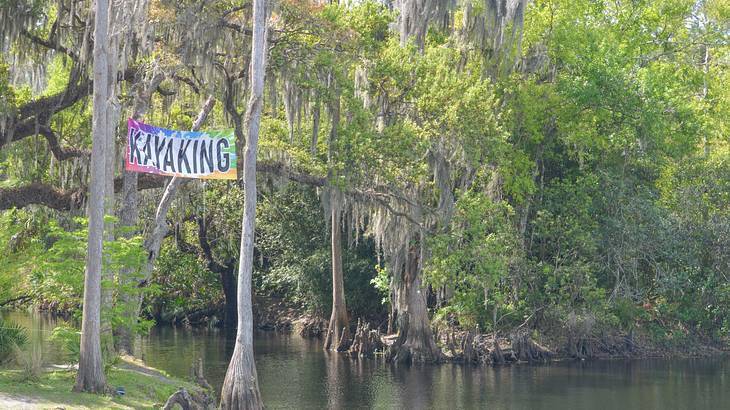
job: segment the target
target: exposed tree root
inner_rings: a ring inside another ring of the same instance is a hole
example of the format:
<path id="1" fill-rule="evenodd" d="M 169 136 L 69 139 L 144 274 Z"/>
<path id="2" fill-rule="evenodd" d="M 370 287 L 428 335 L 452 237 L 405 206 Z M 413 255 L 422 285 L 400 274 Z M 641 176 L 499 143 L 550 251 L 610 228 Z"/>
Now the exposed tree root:
<path id="1" fill-rule="evenodd" d="M 407 316 L 400 319 L 401 326 L 401 330 L 395 342 L 388 351 L 386 356 L 388 360 L 397 363 L 435 363 L 442 362 L 445 358 L 444 354 L 437 345 L 429 328 L 422 326 L 409 326 Z M 424 321 L 415 321 L 421 325 Z"/>
<path id="2" fill-rule="evenodd" d="M 350 346 L 349 353 L 354 357 L 372 357 L 376 352 L 383 351 L 384 347 L 379 330 L 370 330 L 370 323 L 366 323 L 358 319 L 357 329 L 354 336 L 352 345 Z"/>
<path id="3" fill-rule="evenodd" d="M 533 341 L 530 337 L 528 331 L 523 329 L 518 331 L 511 335 L 511 343 L 513 352 L 519 361 L 526 361 L 531 363 L 549 360 L 554 356 L 553 352 Z"/>
<path id="4" fill-rule="evenodd" d="M 163 407 L 163 410 L 170 410 L 174 409 L 176 404 L 180 406 L 184 410 L 206 410 L 215 408 L 215 402 L 207 394 L 200 392 L 189 393 L 185 388 L 181 388 L 171 395 Z"/>
<path id="5" fill-rule="evenodd" d="M 300 319 L 295 322 L 295 327 L 299 335 L 306 338 L 320 338 L 324 333 L 326 328 L 325 326 L 325 322 L 322 318 L 318 317 L 312 317 L 308 316 Z"/>

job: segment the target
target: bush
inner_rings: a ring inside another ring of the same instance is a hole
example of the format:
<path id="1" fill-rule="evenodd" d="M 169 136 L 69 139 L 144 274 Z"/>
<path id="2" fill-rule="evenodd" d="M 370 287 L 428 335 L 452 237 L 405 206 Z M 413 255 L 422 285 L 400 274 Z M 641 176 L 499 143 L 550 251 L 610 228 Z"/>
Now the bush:
<path id="1" fill-rule="evenodd" d="M 8 322 L 0 318 L 0 363 L 4 363 L 12 357 L 13 352 L 25 346 L 28 342 L 28 335 L 26 329 L 20 325 Z"/>
<path id="2" fill-rule="evenodd" d="M 66 354 L 66 359 L 67 363 L 76 363 L 79 361 L 80 351 L 80 339 L 81 333 L 76 329 L 64 326 L 59 326 L 53 329 L 50 340 L 60 344 Z"/>

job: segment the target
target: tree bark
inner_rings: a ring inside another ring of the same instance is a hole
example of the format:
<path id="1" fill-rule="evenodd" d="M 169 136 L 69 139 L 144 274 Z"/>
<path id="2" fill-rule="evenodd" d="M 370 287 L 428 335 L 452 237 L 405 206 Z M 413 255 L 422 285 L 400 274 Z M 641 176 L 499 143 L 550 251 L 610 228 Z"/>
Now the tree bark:
<path id="1" fill-rule="evenodd" d="M 332 274 L 332 289 L 333 293 L 332 304 L 332 311 L 324 346 L 324 350 L 344 351 L 348 349 L 351 341 L 344 289 L 344 283 L 342 261 L 342 251 L 340 223 L 341 218 L 342 194 L 337 187 L 330 186 L 329 192 L 330 200 L 331 244 Z M 334 90 L 335 96 L 329 105 L 331 124 L 330 134 L 328 140 L 328 164 L 329 168 L 328 177 L 331 185 L 334 178 L 334 160 L 340 120 L 340 96 L 333 75 L 328 78 L 328 87 Z"/>
<path id="2" fill-rule="evenodd" d="M 410 249 L 405 269 L 401 269 L 400 277 L 395 281 L 396 287 L 398 310 L 397 315 L 398 337 L 389 354 L 391 360 L 395 362 L 437 362 L 442 360 L 442 353 L 435 342 L 428 315 L 427 304 L 427 291 L 422 285 L 421 279 L 420 250 L 416 245 Z"/>
<path id="3" fill-rule="evenodd" d="M 88 249 L 84 287 L 83 311 L 79 366 L 74 391 L 100 393 L 106 391 L 106 381 L 103 369 L 100 338 L 101 278 L 104 217 L 104 208 L 106 140 L 109 136 L 106 112 L 108 96 L 107 87 L 108 68 L 107 64 L 108 0 L 95 0 L 95 33 L 93 69 L 94 75 L 91 172 L 90 195 L 88 210 L 89 219 L 88 236 Z"/>
<path id="4" fill-rule="evenodd" d="M 82 70 L 74 67 L 71 71 L 67 87 L 55 94 L 38 98 L 22 105 L 16 111 L 16 115 L 10 122 L 11 126 L 0 131 L 0 150 L 6 145 L 40 133 L 48 138 L 49 122 L 51 117 L 56 113 L 64 110 L 88 95 L 93 83 L 81 74 Z M 126 68 L 118 80 L 127 81 L 134 77 L 137 73 L 137 68 Z M 53 141 L 48 140 L 52 150 Z M 82 150 L 79 154 L 85 154 Z"/>
<path id="5" fill-rule="evenodd" d="M 5 210 L 15 208 L 23 208 L 32 204 L 40 204 L 59 211 L 66 211 L 81 208 L 85 200 L 86 194 L 83 189 L 63 190 L 47 184 L 37 183 L 33 183 L 19 187 L 5 188 L 0 188 L 0 210 Z"/>
<path id="6" fill-rule="evenodd" d="M 332 278 L 332 310 L 327 333 L 324 345 L 324 350 L 344 351 L 348 349 L 351 341 L 348 316 L 344 291 L 344 285 L 342 261 L 341 226 L 340 227 L 341 213 L 341 193 L 335 188 L 330 188 L 331 240 Z"/>
<path id="7" fill-rule="evenodd" d="M 402 47 L 406 46 L 411 37 L 415 43 L 421 51 L 424 46 L 426 34 L 428 30 L 428 26 L 438 6 L 438 2 L 431 0 L 399 0 L 395 3 L 400 13 L 398 19 L 398 23 L 400 39 L 400 43 Z"/>
<path id="8" fill-rule="evenodd" d="M 119 107 L 115 96 L 116 70 L 118 55 L 118 43 L 114 34 L 116 25 L 115 21 L 117 17 L 115 12 L 110 6 L 109 13 L 109 30 L 110 34 L 107 40 L 107 77 L 105 82 L 107 89 L 108 100 L 106 105 L 107 129 L 108 134 L 106 141 L 104 191 L 104 214 L 109 216 L 114 215 L 115 200 L 114 183 L 116 152 L 115 128 L 119 117 Z M 111 321 L 111 317 L 113 305 L 113 294 L 112 284 L 114 280 L 114 274 L 111 264 L 111 255 L 108 250 L 103 257 L 102 275 L 101 314 L 100 328 L 102 351 L 103 355 L 108 355 L 114 352 L 114 346 Z M 105 218 L 104 225 L 104 240 L 109 243 L 115 240 L 114 221 Z"/>
<path id="9" fill-rule="evenodd" d="M 259 390 L 253 351 L 253 323 L 251 282 L 253 263 L 254 230 L 257 194 L 256 181 L 256 161 L 261 114 L 263 103 L 263 94 L 266 58 L 267 16 L 267 0 L 254 0 L 253 7 L 253 40 L 252 38 L 250 97 L 246 114 L 246 124 L 248 131 L 244 157 L 243 179 L 244 183 L 244 209 L 240 250 L 238 282 L 238 325 L 235 346 L 224 381 L 221 394 L 221 409 L 263 409 L 263 404 Z"/>
<path id="10" fill-rule="evenodd" d="M 177 405 L 183 410 L 192 410 L 197 407 L 191 395 L 184 388 L 180 388 L 180 389 L 171 395 L 168 399 L 163 407 L 163 410 L 172 410 L 176 408 L 175 406 Z"/>

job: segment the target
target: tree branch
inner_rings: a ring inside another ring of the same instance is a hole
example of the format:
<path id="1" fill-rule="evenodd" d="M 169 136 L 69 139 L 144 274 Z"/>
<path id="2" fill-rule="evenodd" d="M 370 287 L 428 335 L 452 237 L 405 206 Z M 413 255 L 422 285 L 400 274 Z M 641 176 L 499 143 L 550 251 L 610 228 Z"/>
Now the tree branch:
<path id="1" fill-rule="evenodd" d="M 71 190 L 61 190 L 48 184 L 33 183 L 25 186 L 14 188 L 0 188 L 0 210 L 15 208 L 21 208 L 33 204 L 44 205 L 52 209 L 61 210 L 79 209 L 84 203 L 86 188 L 79 188 Z M 256 164 L 259 172 L 289 179 L 289 180 L 314 187 L 322 187 L 327 185 L 327 177 L 319 176 L 292 170 L 286 164 L 278 162 L 260 162 Z M 391 198 L 405 203 L 411 206 L 416 206 L 411 202 L 395 194 L 371 190 L 365 191 L 352 189 L 344 192 L 357 200 L 377 203 L 381 205 L 394 215 L 404 218 L 414 225 L 423 226 L 407 213 L 396 210 L 390 203 Z M 138 177 L 138 190 L 163 188 L 169 179 L 169 177 L 151 174 L 140 173 Z M 114 181 L 115 194 L 122 191 L 123 177 L 117 177 Z M 201 239 L 199 231 L 199 238 L 207 261 L 209 259 L 204 249 L 208 239 L 204 231 Z"/>
<path id="2" fill-rule="evenodd" d="M 52 40 L 50 34 L 48 39 L 43 39 L 39 37 L 27 30 L 25 28 L 20 32 L 32 42 L 36 44 L 65 54 L 75 61 L 78 61 L 79 57 L 74 51 L 70 50 L 62 45 L 61 44 L 57 44 Z"/>
<path id="3" fill-rule="evenodd" d="M 217 262 L 213 256 L 212 251 L 207 234 L 208 221 L 201 216 L 195 218 L 198 225 L 198 237 L 203 257 L 206 261 L 208 270 L 215 273 L 220 273 L 228 270 L 228 268 Z"/>
<path id="4" fill-rule="evenodd" d="M 10 188 L 0 188 L 0 210 L 4 210 L 14 208 L 23 208 L 31 204 L 43 205 L 55 210 L 66 211 L 73 209 L 80 209 L 84 204 L 87 189 L 83 187 L 67 190 L 63 190 L 55 187 L 49 184 L 39 183 L 31 183 L 23 186 Z M 161 176 L 149 174 L 140 174 L 138 190 L 160 188 L 164 186 L 167 178 Z M 123 177 L 117 177 L 114 181 L 114 185 L 115 193 L 121 192 Z"/>
<path id="5" fill-rule="evenodd" d="M 61 92 L 33 100 L 19 107 L 16 114 L 9 123 L 13 124 L 0 133 L 0 150 L 7 144 L 36 134 L 37 125 L 47 126 L 54 114 L 71 106 L 90 94 L 92 87 L 92 81 L 82 76 L 77 69 L 73 69 L 70 75 L 68 86 Z M 125 81 L 135 78 L 137 68 L 129 68 L 120 76 L 119 80 Z"/>
<path id="6" fill-rule="evenodd" d="M 42 135 L 46 138 L 50 150 L 54 156 L 59 162 L 71 158 L 82 157 L 86 157 L 90 156 L 90 151 L 85 149 L 70 147 L 65 148 L 60 146 L 57 136 L 49 126 L 42 126 L 38 128 L 38 134 Z"/>
<path id="7" fill-rule="evenodd" d="M 31 183 L 31 184 L 19 187 L 11 188 L 0 188 L 0 210 L 15 208 L 22 208 L 29 205 L 34 204 L 44 205 L 50 208 L 62 211 L 81 208 L 83 204 L 85 195 L 85 190 L 81 189 L 67 190 L 62 190 L 47 184 L 37 183 Z"/>
<path id="8" fill-rule="evenodd" d="M 81 77 L 77 70 L 72 70 L 67 87 L 58 93 L 33 100 L 18 108 L 18 117 L 24 120 L 34 117 L 45 118 L 49 118 L 55 113 L 69 107 L 90 93 L 92 86 L 92 81 L 87 78 L 78 78 Z"/>
<path id="9" fill-rule="evenodd" d="M 172 77 L 172 78 L 185 84 L 189 86 L 196 94 L 200 94 L 200 90 L 199 88 L 192 79 L 182 76 L 175 74 Z"/>
<path id="10" fill-rule="evenodd" d="M 292 170 L 286 164 L 279 162 L 263 162 L 259 161 L 257 164 L 257 171 L 286 178 L 292 181 L 316 187 L 324 187 L 327 183 L 327 178 L 323 176 L 319 176 Z"/>
<path id="11" fill-rule="evenodd" d="M 2 302 L 0 302 L 0 307 L 4 307 L 4 306 L 16 303 L 22 303 L 26 301 L 31 299 L 31 296 L 27 295 L 23 295 L 17 297 L 6 300 Z"/>

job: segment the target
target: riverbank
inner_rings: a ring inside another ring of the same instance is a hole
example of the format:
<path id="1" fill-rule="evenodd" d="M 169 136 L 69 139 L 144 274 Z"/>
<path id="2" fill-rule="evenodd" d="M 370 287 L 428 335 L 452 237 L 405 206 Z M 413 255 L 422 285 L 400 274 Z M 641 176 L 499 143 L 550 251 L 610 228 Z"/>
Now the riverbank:
<path id="1" fill-rule="evenodd" d="M 725 356 L 730 354 L 730 341 L 719 341 L 689 330 L 680 324 L 670 326 L 651 321 L 636 321 L 631 331 L 624 331 L 604 323 L 594 316 L 574 316 L 565 321 L 555 320 L 542 320 L 539 328 L 519 327 L 510 331 L 502 331 L 496 338 L 492 332 L 479 332 L 475 329 L 470 331 L 442 322 L 434 324 L 434 336 L 442 353 L 441 362 L 450 363 L 467 363 L 477 365 L 503 365 L 577 360 L 648 359 L 675 359 Z M 255 298 L 254 311 L 254 324 L 257 329 L 277 333 L 293 333 L 311 340 L 321 340 L 325 337 L 328 321 L 321 315 L 307 313 L 302 307 L 287 302 L 280 298 L 259 296 Z M 394 343 L 398 335 L 385 333 L 387 323 L 383 318 L 369 321 L 369 340 L 364 349 L 361 342 L 350 351 L 350 356 L 384 357 L 388 346 Z M 161 323 L 179 329 L 185 328 L 199 330 L 218 328 L 222 323 L 216 319 L 219 315 L 199 317 L 197 322 L 185 316 L 173 323 Z M 360 330 L 354 328 L 353 336 L 357 336 Z M 361 334 L 359 339 L 364 340 L 365 335 Z M 191 363 L 185 363 L 186 370 Z"/>
<path id="2" fill-rule="evenodd" d="M 637 321 L 629 332 L 603 324 L 599 319 L 591 316 L 580 317 L 574 316 L 564 322 L 556 321 L 543 321 L 543 326 L 537 329 L 529 329 L 522 327 L 501 333 L 495 338 L 494 332 L 482 333 L 474 329 L 470 331 L 455 326 L 437 325 L 434 329 L 436 341 L 443 354 L 441 362 L 501 365 L 516 363 L 539 363 L 555 361 L 618 359 L 674 359 L 722 356 L 730 354 L 730 342 L 711 340 L 705 336 L 688 330 L 684 326 L 658 327 L 657 323 L 649 321 Z M 254 308 L 256 326 L 260 329 L 295 333 L 305 338 L 324 339 L 328 323 L 325 317 L 306 313 L 275 298 L 259 298 Z M 365 356 L 384 354 L 386 349 L 395 342 L 397 335 L 384 333 L 385 322 L 381 320 L 376 323 L 370 323 L 366 331 L 369 335 Z M 363 354 L 362 343 L 358 343 L 349 352 L 353 357 Z M 353 336 L 363 339 L 365 334 L 354 328 Z"/>
<path id="3" fill-rule="evenodd" d="M 262 397 L 268 408 L 321 409 L 324 405 L 333 408 L 431 408 L 558 409 L 562 410 L 592 408 L 599 402 L 613 408 L 721 408 L 729 401 L 730 358 L 715 357 L 702 359 L 581 360 L 550 359 L 549 364 L 515 364 L 502 366 L 454 364 L 450 361 L 437 366 L 406 366 L 389 364 L 379 354 L 376 359 L 353 360 L 348 355 L 323 352 L 321 339 L 300 337 L 296 332 L 255 331 L 254 347 Z M 176 385 L 190 378 L 192 357 L 203 360 L 205 377 L 215 392 L 220 391 L 235 339 L 235 334 L 205 327 L 158 326 L 138 339 L 137 354 L 155 375 L 158 368 Z M 44 362 L 61 363 L 45 331 L 58 325 L 50 317 L 39 314 L 30 315 L 26 312 L 11 315 L 11 319 L 33 330 L 36 342 L 44 347 Z M 100 403 L 61 402 L 55 405 L 38 403 L 26 408 L 130 408 L 132 403 L 105 398 Z M 159 407 L 171 390 L 167 388 L 158 398 L 148 397 L 138 400 L 141 408 Z M 0 389 L 5 394 L 18 391 L 4 379 Z M 59 390 L 71 397 L 72 376 Z M 138 388 L 131 392 L 129 382 L 124 381 L 128 396 L 143 393 Z M 38 400 L 33 391 L 26 388 L 24 398 Z M 159 382 L 155 379 L 143 378 L 145 386 Z M 17 408 L 1 403 L 0 408 Z M 445 337 L 445 331 L 439 331 L 439 338 Z M 118 378 L 112 373 L 110 384 Z M 480 343 L 490 339 L 479 336 Z"/>
<path id="4" fill-rule="evenodd" d="M 202 392 L 201 388 L 188 381 L 173 377 L 159 370 L 145 366 L 132 359 L 123 359 L 107 371 L 107 382 L 113 393 L 102 395 L 72 392 L 76 372 L 72 369 L 46 369 L 37 377 L 29 379 L 22 369 L 12 369 L 0 370 L 0 408 L 19 409 L 63 408 L 67 410 L 76 409 L 96 409 L 100 408 L 123 409 L 162 408 L 170 396 L 181 388 L 198 393 Z M 125 394 L 117 394 L 116 391 L 121 388 Z"/>

